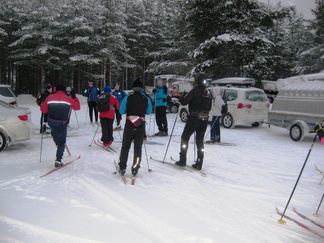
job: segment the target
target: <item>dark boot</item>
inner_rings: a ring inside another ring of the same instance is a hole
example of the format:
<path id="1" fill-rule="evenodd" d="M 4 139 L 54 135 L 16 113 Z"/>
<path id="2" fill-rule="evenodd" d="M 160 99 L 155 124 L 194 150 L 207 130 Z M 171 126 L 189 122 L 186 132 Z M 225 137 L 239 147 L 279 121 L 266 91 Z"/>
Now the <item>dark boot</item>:
<path id="1" fill-rule="evenodd" d="M 174 163 L 177 165 L 182 167 L 186 166 L 186 157 L 181 154 L 181 151 L 180 154 L 180 160 Z"/>
<path id="2" fill-rule="evenodd" d="M 186 157 L 188 146 L 188 142 L 184 140 L 181 140 L 181 149 L 179 155 L 180 153 L 180 160 L 174 163 L 177 165 L 180 166 L 186 166 Z"/>
<path id="3" fill-rule="evenodd" d="M 132 169 L 132 175 L 135 176 L 137 175 L 138 171 L 138 170 L 140 167 L 141 158 L 137 157 L 138 158 L 134 158 L 133 165 L 131 171 Z"/>
<path id="4" fill-rule="evenodd" d="M 203 163 L 203 159 L 199 158 L 198 158 L 196 162 L 194 162 L 196 163 L 192 165 L 192 167 L 198 170 L 201 170 L 202 168 Z"/>

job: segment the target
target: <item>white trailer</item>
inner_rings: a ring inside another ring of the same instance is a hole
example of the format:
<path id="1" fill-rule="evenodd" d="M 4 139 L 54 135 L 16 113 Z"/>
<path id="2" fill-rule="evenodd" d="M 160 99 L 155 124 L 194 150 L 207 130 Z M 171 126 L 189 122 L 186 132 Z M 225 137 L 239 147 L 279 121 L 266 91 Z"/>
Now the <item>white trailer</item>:
<path id="1" fill-rule="evenodd" d="M 314 133 L 314 126 L 323 120 L 324 120 L 324 81 L 304 81 L 300 82 L 296 82 L 287 85 L 281 88 L 276 98 L 273 102 L 271 110 L 268 113 L 268 124 L 289 129 L 289 135 L 293 141 L 302 141 L 307 133 Z"/>

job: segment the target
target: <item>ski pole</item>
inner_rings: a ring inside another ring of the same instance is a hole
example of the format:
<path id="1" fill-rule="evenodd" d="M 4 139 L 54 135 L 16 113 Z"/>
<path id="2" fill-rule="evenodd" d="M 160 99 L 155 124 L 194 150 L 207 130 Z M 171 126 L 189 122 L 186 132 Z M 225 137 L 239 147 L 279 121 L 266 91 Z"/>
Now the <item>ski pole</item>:
<path id="1" fill-rule="evenodd" d="M 308 153 L 301 170 L 295 184 L 290 196 L 283 212 L 280 219 L 277 221 L 280 223 L 285 223 L 285 221 L 283 219 L 285 213 L 292 197 L 296 188 L 303 171 L 306 164 L 309 156 L 311 152 L 317 136 L 317 133 L 314 137 L 314 138 Z"/>
<path id="2" fill-rule="evenodd" d="M 40 162 L 41 164 L 42 152 L 43 139 L 44 129 L 45 124 L 44 121 L 44 114 L 42 113 L 41 112 L 42 116 L 41 122 L 42 126 L 40 130 L 42 131 L 41 137 L 41 141 L 40 154 Z"/>
<path id="3" fill-rule="evenodd" d="M 87 103 L 87 107 L 85 120 L 84 125 L 86 125 L 86 121 L 88 114 L 89 105 Z"/>
<path id="4" fill-rule="evenodd" d="M 144 147 L 146 158 L 148 168 L 148 172 L 151 172 L 153 170 L 151 169 L 150 168 L 148 158 L 146 146 L 146 142 L 144 138 L 144 143 L 143 141 Z"/>
<path id="5" fill-rule="evenodd" d="M 80 127 L 77 115 L 76 111 L 74 109 L 75 116 L 77 121 L 78 127 L 79 129 Z"/>
<path id="6" fill-rule="evenodd" d="M 321 214 L 318 214 L 319 209 L 322 203 L 324 196 L 324 192 L 321 199 L 321 200 L 318 206 L 317 210 L 313 215 L 317 217 L 321 216 L 319 215 Z"/>
<path id="7" fill-rule="evenodd" d="M 177 112 L 176 116 L 172 129 L 169 140 L 167 146 L 164 156 L 162 163 L 164 163 L 167 152 L 169 147 L 170 143 L 174 130 L 177 119 L 177 118 L 179 114 Z"/>
<path id="8" fill-rule="evenodd" d="M 97 133 L 100 125 L 100 123 L 98 123 L 98 125 L 92 140 L 90 144 L 89 143 L 89 147 L 91 147 Z"/>

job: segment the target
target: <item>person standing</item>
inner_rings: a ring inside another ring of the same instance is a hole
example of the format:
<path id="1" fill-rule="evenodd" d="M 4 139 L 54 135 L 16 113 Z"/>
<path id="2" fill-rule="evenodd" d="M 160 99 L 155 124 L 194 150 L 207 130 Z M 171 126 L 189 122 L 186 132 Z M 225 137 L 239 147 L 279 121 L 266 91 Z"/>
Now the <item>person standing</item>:
<path id="1" fill-rule="evenodd" d="M 123 99 L 119 110 L 120 114 L 126 114 L 126 119 L 121 149 L 118 166 L 119 166 L 119 174 L 124 175 L 126 170 L 129 151 L 132 142 L 134 141 L 134 149 L 133 164 L 131 169 L 134 177 L 138 173 L 140 166 L 142 154 L 142 146 L 144 138 L 145 132 L 145 114 L 149 115 L 152 111 L 152 105 L 151 101 L 143 91 L 143 84 L 141 80 L 137 78 L 132 84 L 133 92 Z"/>
<path id="2" fill-rule="evenodd" d="M 55 167 L 59 167 L 63 166 L 62 160 L 66 142 L 67 132 L 67 128 L 69 117 L 70 119 L 71 110 L 80 110 L 80 103 L 77 97 L 73 98 L 66 95 L 65 92 L 65 85 L 59 84 L 56 88 L 56 93 L 47 97 L 45 101 L 40 108 L 43 113 L 48 115 L 48 125 L 50 126 L 53 139 L 57 147 L 55 163 Z"/>
<path id="3" fill-rule="evenodd" d="M 222 112 L 224 109 L 223 107 L 226 105 L 223 100 L 220 94 L 218 93 L 214 94 L 213 95 L 212 108 L 210 112 L 211 116 L 212 114 L 212 119 L 210 131 L 210 140 L 208 141 L 205 143 L 214 144 L 215 142 L 220 143 L 221 139 L 220 128 L 220 120 L 222 117 Z M 227 112 L 226 110 L 225 114 Z"/>
<path id="4" fill-rule="evenodd" d="M 38 106 L 41 106 L 44 102 L 48 96 L 52 94 L 53 88 L 51 84 L 47 84 L 46 86 L 46 90 L 42 93 L 37 96 L 36 102 Z M 40 124 L 40 133 L 48 133 L 50 132 L 46 131 L 47 127 L 46 125 L 47 121 L 47 114 L 41 113 Z"/>
<path id="5" fill-rule="evenodd" d="M 119 105 L 120 105 L 122 101 L 127 95 L 125 91 L 120 87 L 120 83 L 116 82 L 114 92 L 112 94 L 118 99 Z M 118 130 L 122 129 L 121 128 L 120 121 L 121 123 L 122 117 L 118 110 L 116 110 L 115 113 L 116 113 L 116 117 L 117 125 L 115 129 Z"/>
<path id="6" fill-rule="evenodd" d="M 91 125 L 93 122 L 93 112 L 95 115 L 95 122 L 98 123 L 98 111 L 96 108 L 96 102 L 101 92 L 99 88 L 95 86 L 93 81 L 90 81 L 89 80 L 87 89 L 84 90 L 83 96 L 87 97 L 87 101 L 89 110 L 89 116 Z"/>
<path id="7" fill-rule="evenodd" d="M 155 113 L 156 121 L 159 131 L 154 135 L 159 136 L 168 136 L 168 126 L 166 114 L 167 102 L 168 93 L 168 89 L 164 83 L 163 82 L 161 77 L 158 77 L 156 83 L 156 88 L 153 89 L 155 104 Z"/>
<path id="8" fill-rule="evenodd" d="M 208 123 L 208 116 L 211 109 L 212 97 L 208 89 L 207 90 L 204 83 L 205 79 L 205 76 L 201 74 L 197 74 L 195 77 L 195 82 L 196 86 L 186 94 L 182 94 L 179 98 L 179 102 L 183 105 L 189 105 L 189 111 L 188 118 L 181 136 L 180 155 L 180 160 L 174 163 L 179 166 L 186 166 L 187 158 L 186 156 L 188 148 L 189 140 L 192 134 L 196 132 L 197 157 L 197 159 L 191 167 L 201 170 L 203 164 L 204 154 L 204 137 Z"/>
<path id="9" fill-rule="evenodd" d="M 116 110 L 118 112 L 119 108 L 119 103 L 117 99 L 114 95 L 111 94 L 111 90 L 110 86 L 105 86 L 104 91 L 104 93 L 100 95 L 97 101 L 97 107 L 100 114 L 99 115 L 102 130 L 102 134 L 101 141 L 102 141 L 104 146 L 106 147 L 111 145 L 114 139 L 113 138 L 113 124 Z M 106 103 L 102 106 L 101 105 L 102 103 Z M 107 107 L 105 108 L 99 108 L 101 107 Z"/>

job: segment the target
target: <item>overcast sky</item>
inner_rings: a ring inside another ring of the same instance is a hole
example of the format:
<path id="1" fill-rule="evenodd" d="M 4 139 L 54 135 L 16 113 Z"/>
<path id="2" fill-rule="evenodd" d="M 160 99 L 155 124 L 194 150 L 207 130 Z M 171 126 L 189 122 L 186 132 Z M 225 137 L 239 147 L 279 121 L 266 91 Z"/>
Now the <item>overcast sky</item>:
<path id="1" fill-rule="evenodd" d="M 310 10 L 315 8 L 315 0 L 259 0 L 260 2 L 276 4 L 276 3 L 280 2 L 284 5 L 290 6 L 291 5 L 297 6 L 296 7 L 298 12 L 302 12 L 305 18 L 308 19 L 313 19 L 314 17 L 314 16 Z"/>

